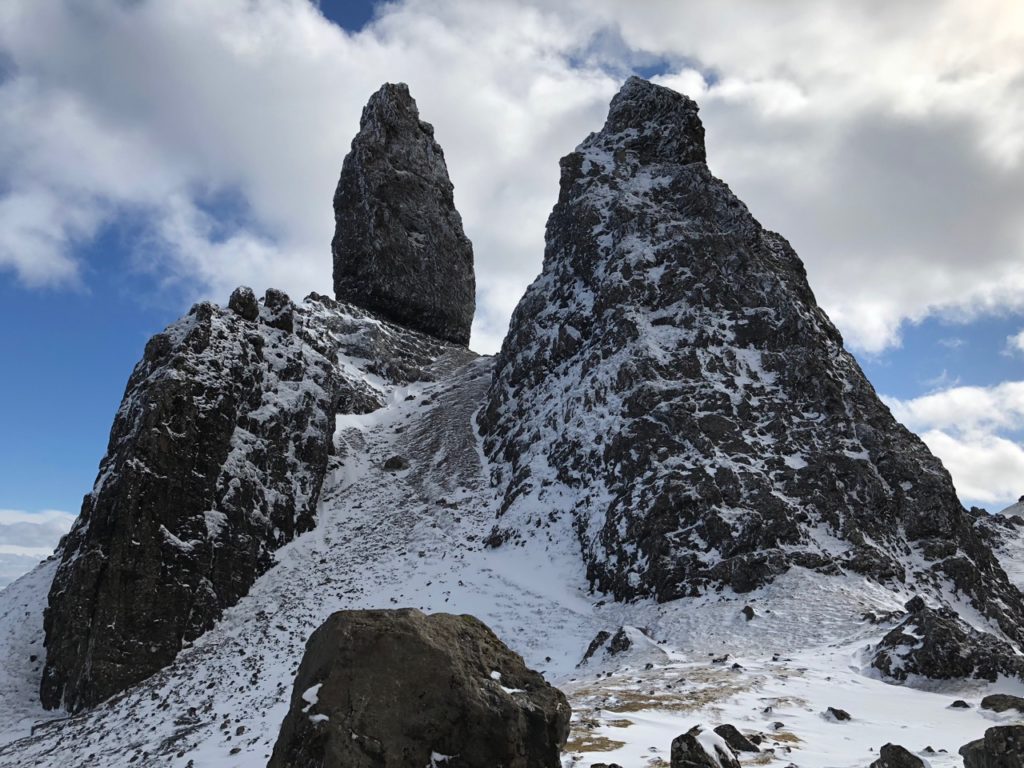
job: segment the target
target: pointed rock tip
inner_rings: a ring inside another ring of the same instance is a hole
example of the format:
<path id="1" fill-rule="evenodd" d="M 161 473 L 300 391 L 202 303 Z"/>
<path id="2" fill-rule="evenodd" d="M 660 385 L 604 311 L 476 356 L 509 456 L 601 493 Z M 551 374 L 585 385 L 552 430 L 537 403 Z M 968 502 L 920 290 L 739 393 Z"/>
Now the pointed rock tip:
<path id="1" fill-rule="evenodd" d="M 362 112 L 360 122 L 360 133 L 365 133 L 381 126 L 397 126 L 405 124 L 417 125 L 432 136 L 434 131 L 431 125 L 420 120 L 418 106 L 411 94 L 408 85 L 404 83 L 384 83 L 369 99 Z"/>
<path id="2" fill-rule="evenodd" d="M 698 115 L 699 107 L 694 100 L 671 89 L 632 75 L 625 82 L 610 103 L 608 116 L 601 135 L 614 137 L 627 148 L 639 151 L 645 161 L 705 162 L 704 128 Z"/>

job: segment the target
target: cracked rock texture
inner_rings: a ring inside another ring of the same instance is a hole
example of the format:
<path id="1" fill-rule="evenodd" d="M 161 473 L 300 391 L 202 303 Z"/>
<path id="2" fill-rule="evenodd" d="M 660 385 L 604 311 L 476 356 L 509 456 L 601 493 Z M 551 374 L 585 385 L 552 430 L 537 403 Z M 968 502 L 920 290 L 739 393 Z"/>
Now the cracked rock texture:
<path id="1" fill-rule="evenodd" d="M 336 298 L 368 309 L 394 322 L 450 342 L 467 345 L 475 307 L 475 282 L 472 247 L 462 228 L 462 220 L 454 205 L 453 190 L 441 148 L 435 140 L 432 125 L 420 120 L 417 107 L 405 84 L 385 84 L 369 101 L 363 111 L 360 129 L 345 160 L 334 199 L 336 230 L 332 245 Z"/>
<path id="2" fill-rule="evenodd" d="M 705 162 L 704 132 L 695 102 L 677 93 L 634 77 L 612 98 L 606 124 L 561 161 L 560 195 L 548 222 L 543 270 L 517 307 L 497 361 L 493 383 L 479 422 L 495 483 L 504 493 L 502 515 L 491 539 L 507 547 L 570 515 L 592 586 L 623 601 L 650 595 L 662 601 L 727 587 L 747 593 L 795 565 L 831 573 L 858 573 L 887 584 L 949 585 L 1014 640 L 1024 639 L 1024 602 L 959 502 L 948 472 L 918 437 L 898 423 L 877 395 L 811 292 L 802 263 L 784 237 L 763 228 Z"/>

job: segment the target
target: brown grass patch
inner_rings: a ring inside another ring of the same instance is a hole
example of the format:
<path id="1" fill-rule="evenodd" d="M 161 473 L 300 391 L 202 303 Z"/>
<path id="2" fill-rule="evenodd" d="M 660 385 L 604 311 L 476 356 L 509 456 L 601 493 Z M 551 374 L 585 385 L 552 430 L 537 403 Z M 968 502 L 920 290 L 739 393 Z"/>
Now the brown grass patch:
<path id="1" fill-rule="evenodd" d="M 770 738 L 778 742 L 793 744 L 799 743 L 803 740 L 791 732 L 779 731 L 770 735 Z"/>
<path id="2" fill-rule="evenodd" d="M 573 732 L 562 751 L 567 752 L 610 752 L 625 746 L 625 742 L 613 740 L 603 736 L 584 732 Z"/>

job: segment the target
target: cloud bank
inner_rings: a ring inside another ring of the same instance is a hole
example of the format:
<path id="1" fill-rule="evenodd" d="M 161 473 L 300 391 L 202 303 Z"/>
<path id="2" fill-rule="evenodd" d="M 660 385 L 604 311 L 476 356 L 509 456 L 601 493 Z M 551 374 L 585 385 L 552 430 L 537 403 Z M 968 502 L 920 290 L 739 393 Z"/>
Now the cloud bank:
<path id="1" fill-rule="evenodd" d="M 52 554 L 61 537 L 69 531 L 76 516 L 62 511 L 50 510 L 35 513 L 18 510 L 0 509 L 0 589 L 31 569 L 38 563 Z"/>
<path id="2" fill-rule="evenodd" d="M 1017 214 L 1024 205 L 1024 9 L 1016 3 L 972 0 L 872 7 L 827 0 L 793 13 L 789 3 L 650 2 L 410 0 L 382 5 L 374 22 L 355 35 L 333 26 L 306 0 L 145 1 L 8 0 L 0 12 L 0 47 L 5 78 L 0 86 L 0 170 L 7 182 L 0 200 L 0 263 L 29 285 L 72 285 L 84 278 L 76 248 L 125 215 L 140 217 L 146 226 L 136 245 L 136 266 L 196 297 L 223 299 L 235 284 L 279 285 L 296 294 L 329 288 L 332 189 L 366 97 L 385 80 L 407 80 L 448 154 L 457 200 L 478 255 L 480 297 L 474 347 L 493 352 L 504 332 L 510 311 L 541 264 L 544 220 L 557 194 L 558 158 L 601 124 L 607 101 L 629 70 L 656 64 L 662 81 L 699 99 L 708 126 L 710 162 L 767 225 L 789 236 L 807 263 L 813 287 L 854 348 L 876 352 L 898 342 L 900 324 L 939 312 L 964 315 L 1022 306 L 1024 222 Z M 224 201 L 238 215 L 224 221 Z"/>

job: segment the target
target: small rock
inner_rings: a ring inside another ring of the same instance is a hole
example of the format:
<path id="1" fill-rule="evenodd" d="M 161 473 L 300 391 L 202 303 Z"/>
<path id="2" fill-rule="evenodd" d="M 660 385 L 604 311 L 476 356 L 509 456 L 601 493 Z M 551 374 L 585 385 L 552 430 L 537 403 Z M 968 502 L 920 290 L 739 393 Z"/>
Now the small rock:
<path id="1" fill-rule="evenodd" d="M 408 469 L 410 465 L 407 459 L 398 455 L 394 455 L 386 460 L 383 465 L 383 469 L 390 472 L 401 471 Z"/>
<path id="2" fill-rule="evenodd" d="M 1024 698 L 1019 697 L 1007 694 L 992 694 L 983 698 L 980 704 L 980 708 L 1000 713 L 1013 708 L 1019 712 L 1024 712 Z"/>
<path id="3" fill-rule="evenodd" d="M 851 720 L 850 714 L 844 710 L 832 707 L 828 707 L 826 713 L 827 716 L 837 721 L 847 721 Z"/>
<path id="4" fill-rule="evenodd" d="M 925 762 L 901 746 L 890 743 L 883 746 L 880 750 L 879 758 L 872 763 L 870 768 L 925 768 Z"/>
<path id="5" fill-rule="evenodd" d="M 760 752 L 759 748 L 749 739 L 745 736 L 734 726 L 730 724 L 723 724 L 715 728 L 714 732 L 722 738 L 734 752 Z"/>
<path id="6" fill-rule="evenodd" d="M 966 709 L 970 708 L 970 704 L 963 700 L 958 699 L 953 702 L 950 706 L 951 708 Z"/>
<path id="7" fill-rule="evenodd" d="M 747 605 L 741 610 L 747 621 L 751 620 L 757 615 L 751 605 Z"/>

